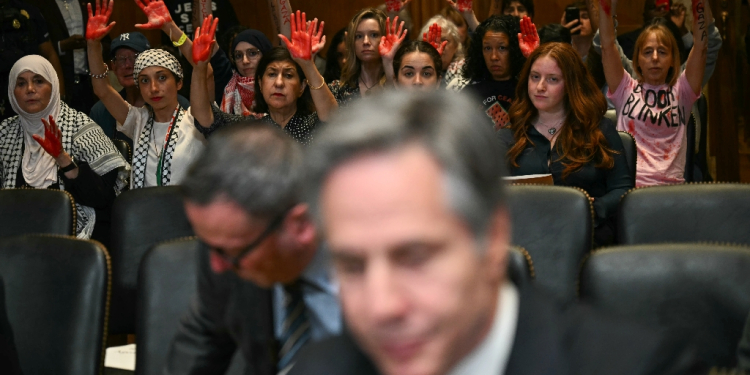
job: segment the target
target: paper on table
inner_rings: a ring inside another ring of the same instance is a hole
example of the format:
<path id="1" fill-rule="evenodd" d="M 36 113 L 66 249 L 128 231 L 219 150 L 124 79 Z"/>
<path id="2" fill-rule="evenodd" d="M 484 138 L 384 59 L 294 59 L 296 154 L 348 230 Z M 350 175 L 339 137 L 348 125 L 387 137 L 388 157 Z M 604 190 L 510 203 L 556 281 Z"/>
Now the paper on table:
<path id="1" fill-rule="evenodd" d="M 105 367 L 126 370 L 135 371 L 136 353 L 136 346 L 135 344 L 106 348 L 105 361 Z"/>
<path id="2" fill-rule="evenodd" d="M 531 175 L 511 176 L 503 177 L 503 180 L 513 184 L 536 184 L 553 185 L 554 183 L 553 179 L 551 174 L 535 174 Z"/>

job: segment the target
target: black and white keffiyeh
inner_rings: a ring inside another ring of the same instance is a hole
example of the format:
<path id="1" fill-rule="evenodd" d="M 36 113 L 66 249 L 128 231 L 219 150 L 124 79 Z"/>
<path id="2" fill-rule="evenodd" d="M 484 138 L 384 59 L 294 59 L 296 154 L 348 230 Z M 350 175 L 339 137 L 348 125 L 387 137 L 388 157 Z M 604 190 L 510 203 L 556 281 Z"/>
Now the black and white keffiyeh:
<path id="1" fill-rule="evenodd" d="M 63 148 L 75 161 L 87 163 L 93 172 L 101 176 L 123 166 L 118 175 L 114 188 L 117 195 L 128 185 L 130 168 L 126 161 L 97 124 L 85 114 L 68 107 L 64 102 L 59 102 L 60 110 L 56 122 L 62 133 L 62 142 Z M 19 116 L 14 116 L 0 123 L 0 177 L 3 188 L 14 188 L 17 180 L 17 174 L 21 162 L 24 139 L 24 133 Z M 90 238 L 93 231 L 96 216 L 93 208 L 76 203 L 78 216 L 76 232 L 78 238 Z M 65 189 L 63 180 L 56 176 L 60 189 Z"/>
<path id="2" fill-rule="evenodd" d="M 143 69 L 153 66 L 157 66 L 165 68 L 171 71 L 181 79 L 183 78 L 183 71 L 179 62 L 175 57 L 165 50 L 157 49 L 149 49 L 138 55 L 134 64 L 133 70 L 134 80 L 136 87 L 140 86 L 138 77 Z"/>
<path id="3" fill-rule="evenodd" d="M 138 141 L 133 154 L 133 177 L 133 185 L 131 188 L 136 189 L 144 187 L 145 181 L 145 175 L 148 158 L 148 154 L 154 123 L 154 117 L 152 113 L 148 121 L 138 137 Z M 171 184 L 172 160 L 179 137 L 178 130 L 186 110 L 180 107 L 177 112 L 177 115 L 173 121 L 174 123 L 168 139 L 166 148 L 164 151 L 162 169 L 162 185 L 167 186 Z"/>

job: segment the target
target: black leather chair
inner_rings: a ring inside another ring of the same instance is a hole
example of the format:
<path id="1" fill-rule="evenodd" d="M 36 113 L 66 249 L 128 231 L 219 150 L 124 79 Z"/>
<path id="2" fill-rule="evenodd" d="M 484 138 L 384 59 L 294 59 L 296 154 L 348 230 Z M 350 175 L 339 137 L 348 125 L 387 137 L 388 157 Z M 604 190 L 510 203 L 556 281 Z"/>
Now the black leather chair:
<path id="1" fill-rule="evenodd" d="M 113 144 L 114 144 L 117 149 L 130 164 L 132 160 L 132 152 L 130 146 L 127 142 L 127 141 L 120 139 L 112 139 Z"/>
<path id="2" fill-rule="evenodd" d="M 112 311 L 109 329 L 111 334 L 135 334 L 136 306 L 136 292 L 139 265 L 144 254 L 155 245 L 165 241 L 194 235 L 192 229 L 185 215 L 183 207 L 183 202 L 178 186 L 136 189 L 122 193 L 115 201 L 113 207 L 110 251 L 112 256 L 113 274 L 113 288 Z"/>
<path id="3" fill-rule="evenodd" d="M 535 278 L 535 274 L 533 261 L 529 253 L 523 248 L 514 246 L 510 248 L 508 259 L 508 277 L 518 285 L 528 284 Z"/>
<path id="4" fill-rule="evenodd" d="M 136 352 L 136 375 L 158 375 L 162 374 L 170 344 L 179 326 L 180 319 L 186 312 L 190 301 L 197 289 L 196 271 L 199 252 L 199 243 L 193 236 L 182 239 L 169 241 L 156 246 L 145 254 L 140 266 L 138 278 L 138 306 L 136 328 L 136 342 L 138 350 Z"/>
<path id="5" fill-rule="evenodd" d="M 635 186 L 636 179 L 637 161 L 637 148 L 634 137 L 630 133 L 623 131 L 618 131 L 619 135 L 624 147 L 624 155 L 626 159 L 627 164 L 632 176 L 631 181 L 633 186 Z"/>
<path id="6" fill-rule="evenodd" d="M 76 210 L 73 198 L 68 192 L 59 190 L 37 189 L 5 189 L 0 191 L 0 237 L 37 233 L 65 235 L 75 235 L 76 221 Z"/>
<path id="7" fill-rule="evenodd" d="M 727 242 L 750 245 L 750 184 L 687 184 L 679 185 L 659 186 L 633 190 L 626 194 L 621 201 L 618 213 L 618 242 L 622 244 L 636 244 L 674 242 Z"/>
<path id="8" fill-rule="evenodd" d="M 646 244 L 610 248 L 594 252 L 583 265 L 580 280 L 580 294 L 581 300 L 616 315 L 662 330 L 667 330 L 696 345 L 700 359 L 709 366 L 732 367 L 736 365 L 736 350 L 750 306 L 750 279 L 747 274 L 750 269 L 750 248 L 744 247 L 709 244 Z"/>
<path id="9" fill-rule="evenodd" d="M 105 249 L 99 243 L 62 236 L 34 235 L 0 238 L 0 276 L 4 284 L 4 302 L 23 374 L 96 375 L 102 370 L 104 356 L 104 343 L 107 337 L 105 324 L 109 307 L 110 268 L 109 257 Z"/>
<path id="10" fill-rule="evenodd" d="M 569 187 L 532 185 L 518 185 L 507 187 L 507 200 L 512 224 L 512 245 L 525 248 L 533 259 L 536 284 L 546 289 L 563 302 L 576 299 L 576 281 L 581 260 L 591 251 L 593 236 L 592 231 L 593 209 L 588 197 L 583 191 Z"/>

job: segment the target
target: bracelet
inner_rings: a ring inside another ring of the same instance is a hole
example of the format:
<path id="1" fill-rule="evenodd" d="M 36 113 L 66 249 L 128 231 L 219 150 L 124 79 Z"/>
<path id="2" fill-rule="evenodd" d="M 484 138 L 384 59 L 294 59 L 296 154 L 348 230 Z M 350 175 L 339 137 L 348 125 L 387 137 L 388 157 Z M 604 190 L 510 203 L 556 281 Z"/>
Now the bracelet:
<path id="1" fill-rule="evenodd" d="M 107 64 L 103 64 L 105 68 L 105 72 L 101 74 L 97 74 L 89 73 L 90 77 L 97 79 L 100 79 L 108 77 L 108 72 L 109 70 Z"/>
<path id="2" fill-rule="evenodd" d="M 187 39 L 187 36 L 184 32 L 177 42 L 174 42 L 173 40 L 172 44 L 176 47 L 179 47 L 183 45 Z"/>
<path id="3" fill-rule="evenodd" d="M 324 78 L 323 77 L 323 82 L 317 87 L 312 87 L 314 86 L 310 85 L 309 80 L 305 80 L 307 84 L 310 88 L 312 90 L 318 90 L 322 88 L 326 83 Z"/>
<path id="4" fill-rule="evenodd" d="M 76 161 L 71 160 L 71 162 L 68 166 L 64 167 L 60 167 L 59 170 L 60 172 L 65 173 L 73 170 L 79 167 L 77 165 L 75 162 Z"/>

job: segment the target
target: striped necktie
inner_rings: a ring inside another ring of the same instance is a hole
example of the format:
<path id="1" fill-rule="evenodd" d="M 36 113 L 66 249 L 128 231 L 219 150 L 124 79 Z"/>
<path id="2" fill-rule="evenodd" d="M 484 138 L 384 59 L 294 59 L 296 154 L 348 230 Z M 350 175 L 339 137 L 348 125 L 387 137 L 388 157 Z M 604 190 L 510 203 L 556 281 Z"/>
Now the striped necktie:
<path id="1" fill-rule="evenodd" d="M 284 299 L 285 315 L 282 327 L 282 333 L 280 337 L 280 344 L 278 370 L 283 373 L 293 362 L 293 358 L 299 350 L 310 338 L 310 324 L 302 293 L 302 281 L 298 280 L 292 284 L 284 285 Z"/>

